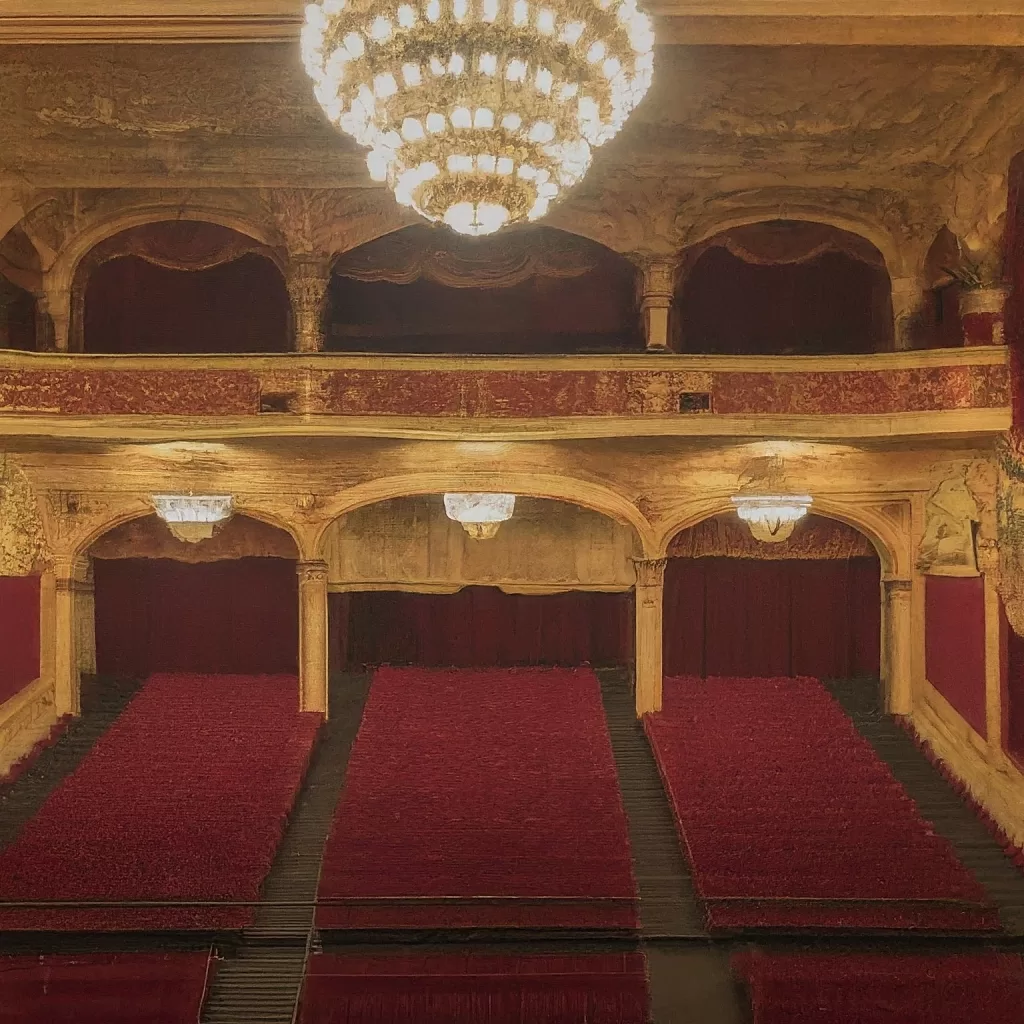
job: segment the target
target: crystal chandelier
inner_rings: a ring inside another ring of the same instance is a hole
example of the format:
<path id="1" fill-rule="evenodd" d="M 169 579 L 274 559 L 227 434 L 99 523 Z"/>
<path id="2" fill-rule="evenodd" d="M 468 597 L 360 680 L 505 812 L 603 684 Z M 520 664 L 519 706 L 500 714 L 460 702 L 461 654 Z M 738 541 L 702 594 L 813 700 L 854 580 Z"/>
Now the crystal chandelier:
<path id="1" fill-rule="evenodd" d="M 791 536 L 797 523 L 808 511 L 812 503 L 812 497 L 804 495 L 737 495 L 731 499 L 736 508 L 738 516 L 747 523 L 753 536 L 760 541 L 768 543 L 782 543 Z"/>
<path id="2" fill-rule="evenodd" d="M 512 518 L 515 505 L 515 495 L 498 493 L 446 493 L 443 498 L 447 517 L 461 524 L 470 537 L 477 539 L 489 539 L 494 537 L 502 523 Z"/>
<path id="3" fill-rule="evenodd" d="M 302 39 L 303 64 L 315 84 L 315 96 L 332 122 L 369 150 L 368 164 L 372 178 L 387 182 L 399 202 L 466 235 L 489 234 L 511 223 L 543 217 L 552 201 L 582 178 L 590 165 L 592 149 L 612 139 L 647 91 L 653 71 L 653 32 L 649 19 L 629 0 L 323 0 L 307 7 Z"/>
<path id="4" fill-rule="evenodd" d="M 189 543 L 197 543 L 212 537 L 217 526 L 231 517 L 233 510 L 232 496 L 199 495 L 165 495 L 153 495 L 152 499 L 156 513 L 168 526 L 172 534 L 179 540 Z"/>

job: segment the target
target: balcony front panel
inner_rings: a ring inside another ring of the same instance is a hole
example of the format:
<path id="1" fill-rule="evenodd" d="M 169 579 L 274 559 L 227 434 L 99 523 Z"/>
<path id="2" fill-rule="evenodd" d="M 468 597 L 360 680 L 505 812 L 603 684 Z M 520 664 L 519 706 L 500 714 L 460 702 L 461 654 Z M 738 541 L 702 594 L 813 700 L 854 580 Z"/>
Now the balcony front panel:
<path id="1" fill-rule="evenodd" d="M 34 422 L 88 420 L 156 417 L 259 423 L 260 432 L 301 422 L 343 431 L 416 420 L 422 428 L 452 429 L 468 421 L 528 430 L 550 422 L 605 424 L 607 434 L 621 420 L 623 433 L 737 433 L 749 419 L 786 421 L 816 419 L 849 421 L 843 433 L 854 433 L 861 418 L 867 433 L 899 433 L 902 419 L 911 433 L 943 414 L 956 415 L 949 429 L 998 430 L 1009 426 L 1010 380 L 1006 348 L 994 347 L 844 357 L 607 356 L 603 357 L 430 357 L 335 355 L 225 356 L 96 356 L 0 352 L 0 415 L 8 433 L 20 419 Z M 886 429 L 868 427 L 888 417 Z"/>

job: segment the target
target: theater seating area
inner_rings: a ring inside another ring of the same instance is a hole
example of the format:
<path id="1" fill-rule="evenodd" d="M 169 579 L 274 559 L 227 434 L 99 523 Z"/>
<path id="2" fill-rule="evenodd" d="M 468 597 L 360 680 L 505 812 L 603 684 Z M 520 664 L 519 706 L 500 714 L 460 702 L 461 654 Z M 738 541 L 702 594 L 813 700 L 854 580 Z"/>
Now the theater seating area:
<path id="1" fill-rule="evenodd" d="M 888 769 L 821 683 L 810 678 L 677 678 L 666 679 L 664 711 L 647 719 L 648 730 L 711 928 L 922 929 L 940 931 L 983 931 L 999 928 L 998 917 L 981 887 L 957 858 L 948 841 L 936 835 Z"/>
<path id="2" fill-rule="evenodd" d="M 316 956 L 311 959 L 303 996 L 300 1024 L 485 1024 L 645 1024 L 649 1017 L 645 957 L 635 954 L 517 956 L 493 955 Z"/>
<path id="3" fill-rule="evenodd" d="M 1019 954 L 996 953 L 919 955 L 755 953 L 737 955 L 733 967 L 748 989 L 752 1005 L 752 1024 L 961 1024 L 968 1019 L 974 1024 L 1014 1024 L 1020 1020 L 1024 999 L 1024 962 Z"/>
<path id="4" fill-rule="evenodd" d="M 212 966 L 208 952 L 199 952 L 0 956 L 0 1019 L 6 1024 L 171 1024 L 196 1024 Z"/>
<path id="5" fill-rule="evenodd" d="M 115 904 L 127 901 L 257 901 L 302 779 L 321 717 L 296 711 L 296 679 L 286 676 L 154 675 L 74 771 L 57 786 L 39 812 L 0 855 L 0 901 L 79 901 Z M 133 930 L 179 928 L 226 929 L 242 927 L 253 918 L 251 906 L 124 907 L 12 909 L 0 910 L 0 928 L 7 930 Z"/>
<path id="6" fill-rule="evenodd" d="M 326 850 L 319 891 L 318 924 L 323 928 L 541 927 L 622 930 L 636 925 L 635 892 L 625 818 L 597 680 L 590 669 L 437 670 L 382 668 L 375 675 Z"/>

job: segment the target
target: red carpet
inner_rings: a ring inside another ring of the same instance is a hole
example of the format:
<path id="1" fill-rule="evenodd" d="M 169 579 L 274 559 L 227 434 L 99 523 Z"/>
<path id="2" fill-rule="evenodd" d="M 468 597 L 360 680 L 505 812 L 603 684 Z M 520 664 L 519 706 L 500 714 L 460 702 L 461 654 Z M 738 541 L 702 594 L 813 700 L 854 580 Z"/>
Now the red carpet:
<path id="1" fill-rule="evenodd" d="M 188 1024 L 197 1023 L 206 985 L 209 962 L 208 953 L 116 954 L 20 956 L 0 956 L 0 1022 L 7 1024 Z"/>
<path id="2" fill-rule="evenodd" d="M 151 678 L 119 718 L 0 857 L 0 901 L 78 900 L 256 900 L 271 862 L 304 771 L 321 717 L 297 712 L 297 681 L 289 676 L 236 676 L 158 675 Z M 207 908 L 0 910 L 0 927 L 9 929 L 126 930 L 153 928 L 237 928 L 253 917 L 250 908 Z"/>
<path id="3" fill-rule="evenodd" d="M 467 956 L 351 957 L 324 955 L 311 957 L 303 997 L 299 1024 L 544 1024 L 646 1024 L 648 1016 L 644 957 L 640 954 L 578 956 Z"/>
<path id="4" fill-rule="evenodd" d="M 767 954 L 759 952 L 735 956 L 734 966 L 747 985 L 753 1009 L 753 1024 L 967 1024 L 1019 1024 L 1024 1014 L 1024 963 L 1019 955 L 999 953 L 889 956 L 870 954 Z"/>
<path id="5" fill-rule="evenodd" d="M 986 893 L 956 858 L 950 843 L 935 834 L 893 776 L 819 681 L 806 678 L 746 679 L 666 679 L 664 711 L 645 722 L 705 904 L 709 926 L 720 929 L 755 927 L 980 930 L 999 928 L 996 911 L 986 905 Z"/>
<path id="6" fill-rule="evenodd" d="M 327 846 L 319 893 L 318 923 L 325 928 L 540 927 L 555 928 L 635 928 L 635 892 L 625 818 L 596 676 L 586 669 L 431 670 L 383 668 L 375 675 Z M 351 902 L 373 896 L 372 906 Z"/>

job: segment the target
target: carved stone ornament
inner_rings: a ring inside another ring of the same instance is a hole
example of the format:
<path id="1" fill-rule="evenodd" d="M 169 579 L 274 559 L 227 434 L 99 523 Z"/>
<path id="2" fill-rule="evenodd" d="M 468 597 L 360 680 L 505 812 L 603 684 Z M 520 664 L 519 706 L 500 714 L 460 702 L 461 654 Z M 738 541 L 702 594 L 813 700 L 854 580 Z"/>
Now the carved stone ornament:
<path id="1" fill-rule="evenodd" d="M 37 563 L 46 556 L 46 548 L 42 524 L 35 495 L 23 472 L 5 455 L 0 460 L 0 576 L 22 576 L 31 574 Z"/>
<path id="2" fill-rule="evenodd" d="M 962 475 L 944 480 L 930 495 L 925 505 L 925 528 L 919 551 L 917 565 L 921 572 L 933 575 L 962 576 L 978 576 L 975 546 L 975 527 L 980 517 L 978 505 Z"/>
<path id="3" fill-rule="evenodd" d="M 1018 437 L 1015 443 L 1005 443 L 1000 450 L 1000 481 L 997 502 L 999 558 L 1000 558 L 999 589 L 1010 625 L 1018 635 L 1024 636 L 1024 438 Z"/>
<path id="4" fill-rule="evenodd" d="M 328 564 L 323 561 L 306 561 L 297 563 L 297 573 L 300 586 L 311 584 L 326 585 L 328 581 Z"/>
<path id="5" fill-rule="evenodd" d="M 663 586 L 665 569 L 667 565 L 668 558 L 659 558 L 655 559 L 633 559 L 636 573 L 636 587 L 641 588 L 655 588 Z"/>

